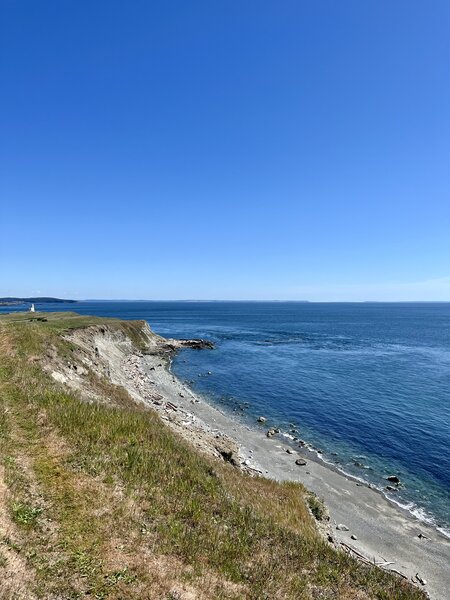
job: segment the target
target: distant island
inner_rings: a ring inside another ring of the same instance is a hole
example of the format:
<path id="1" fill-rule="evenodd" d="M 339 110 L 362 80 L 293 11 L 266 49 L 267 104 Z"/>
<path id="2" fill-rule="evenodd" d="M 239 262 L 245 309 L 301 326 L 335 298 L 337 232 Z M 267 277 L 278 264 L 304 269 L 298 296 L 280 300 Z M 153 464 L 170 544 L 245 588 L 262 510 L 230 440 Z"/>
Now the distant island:
<path id="1" fill-rule="evenodd" d="M 62 299 L 50 297 L 31 297 L 27 298 L 11 297 L 4 297 L 0 299 L 0 306 L 12 306 L 20 304 L 29 303 L 75 303 L 78 301 L 67 299 Z"/>

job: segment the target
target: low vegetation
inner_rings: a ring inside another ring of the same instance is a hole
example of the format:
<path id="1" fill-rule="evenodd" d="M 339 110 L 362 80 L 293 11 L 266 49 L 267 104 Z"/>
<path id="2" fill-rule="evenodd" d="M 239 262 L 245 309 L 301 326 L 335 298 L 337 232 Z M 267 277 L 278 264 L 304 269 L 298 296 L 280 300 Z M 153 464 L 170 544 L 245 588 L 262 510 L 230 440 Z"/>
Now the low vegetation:
<path id="1" fill-rule="evenodd" d="M 319 521 L 325 521 L 328 517 L 328 512 L 325 505 L 323 500 L 312 493 L 306 494 L 307 503 L 314 517 Z"/>
<path id="2" fill-rule="evenodd" d="M 423 599 L 424 593 L 386 571 L 363 564 L 330 546 L 318 533 L 311 512 L 321 519 L 323 506 L 299 485 L 252 478 L 229 465 L 203 456 L 170 432 L 153 411 L 134 406 L 124 391 L 104 381 L 111 403 L 90 403 L 52 380 L 42 369 L 41 358 L 50 345 L 62 356 L 71 352 L 70 344 L 60 336 L 61 332 L 107 321 L 100 319 L 58 313 L 35 316 L 0 316 L 0 594 L 0 599 L 74 599 L 88 597 L 98 599 L 288 599 Z M 123 328 L 138 346 L 143 343 L 137 325 L 108 319 L 108 327 Z"/>

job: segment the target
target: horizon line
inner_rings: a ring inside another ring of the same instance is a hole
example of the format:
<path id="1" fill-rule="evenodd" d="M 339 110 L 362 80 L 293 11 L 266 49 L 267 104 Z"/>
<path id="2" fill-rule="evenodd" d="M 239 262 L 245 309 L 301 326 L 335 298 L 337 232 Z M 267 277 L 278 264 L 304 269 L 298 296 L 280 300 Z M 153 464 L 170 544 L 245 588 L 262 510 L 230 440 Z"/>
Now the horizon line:
<path id="1" fill-rule="evenodd" d="M 269 302 L 302 303 L 450 303 L 450 299 L 446 300 L 358 300 L 320 300 L 288 299 L 197 299 L 193 298 L 169 299 L 165 298 L 161 299 L 129 298 L 87 298 L 75 300 L 78 302 L 103 302 L 107 301 L 114 302 L 200 302 L 252 302 L 256 303 Z"/>

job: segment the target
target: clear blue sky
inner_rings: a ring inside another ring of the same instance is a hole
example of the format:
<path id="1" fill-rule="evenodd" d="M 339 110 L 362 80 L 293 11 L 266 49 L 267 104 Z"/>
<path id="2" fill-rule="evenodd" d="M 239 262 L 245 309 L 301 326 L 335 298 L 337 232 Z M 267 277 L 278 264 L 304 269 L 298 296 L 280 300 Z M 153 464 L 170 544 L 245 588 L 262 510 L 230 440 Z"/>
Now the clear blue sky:
<path id="1" fill-rule="evenodd" d="M 1 126 L 0 295 L 44 294 L 80 298 L 216 299 L 405 300 L 450 300 L 450 4 L 448 0 L 230 0 L 179 1 L 52 0 L 0 0 L 1 14 Z"/>

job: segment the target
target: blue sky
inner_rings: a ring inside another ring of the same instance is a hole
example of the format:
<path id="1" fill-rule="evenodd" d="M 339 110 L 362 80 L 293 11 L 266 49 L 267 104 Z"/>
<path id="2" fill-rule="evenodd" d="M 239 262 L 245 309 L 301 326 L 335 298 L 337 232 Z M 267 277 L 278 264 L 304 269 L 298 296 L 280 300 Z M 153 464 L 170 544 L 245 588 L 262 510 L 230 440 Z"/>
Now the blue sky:
<path id="1" fill-rule="evenodd" d="M 0 295 L 43 294 L 78 298 L 388 300 L 450 300 L 450 3 L 446 0 L 394 0 L 173 1 L 0 0 L 1 132 Z"/>

